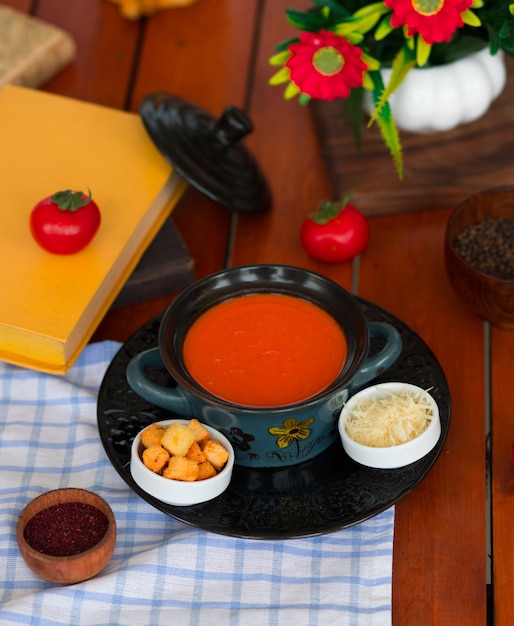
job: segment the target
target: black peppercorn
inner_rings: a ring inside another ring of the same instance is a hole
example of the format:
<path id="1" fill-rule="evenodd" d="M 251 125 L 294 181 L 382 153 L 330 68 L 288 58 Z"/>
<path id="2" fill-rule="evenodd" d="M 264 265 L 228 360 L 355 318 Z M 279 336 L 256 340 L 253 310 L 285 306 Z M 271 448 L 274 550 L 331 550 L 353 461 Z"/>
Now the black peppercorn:
<path id="1" fill-rule="evenodd" d="M 475 269 L 490 276 L 504 280 L 514 280 L 514 219 L 500 218 L 488 218 L 476 223 L 469 225 L 461 231 L 453 244 L 456 251 L 463 260 Z"/>

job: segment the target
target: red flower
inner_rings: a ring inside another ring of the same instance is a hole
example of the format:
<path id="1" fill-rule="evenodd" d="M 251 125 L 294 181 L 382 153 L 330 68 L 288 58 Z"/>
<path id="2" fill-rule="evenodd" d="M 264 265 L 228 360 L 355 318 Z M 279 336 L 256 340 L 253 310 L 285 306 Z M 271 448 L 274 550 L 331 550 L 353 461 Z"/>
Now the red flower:
<path id="1" fill-rule="evenodd" d="M 368 66 L 362 59 L 362 49 L 350 44 L 344 37 L 322 30 L 318 33 L 304 32 L 300 33 L 300 42 L 289 45 L 290 57 L 284 65 L 290 70 L 290 79 L 299 88 L 301 92 L 313 98 L 325 100 L 332 100 L 338 98 L 345 98 L 349 96 L 351 88 L 363 86 L 363 75 Z"/>
<path id="2" fill-rule="evenodd" d="M 461 28 L 464 24 L 461 16 L 472 4 L 472 0 L 384 0 L 384 4 L 393 11 L 391 18 L 391 27 L 399 28 L 406 24 L 408 37 L 419 33 L 426 43 L 430 45 L 446 41 L 450 41 L 456 29 Z"/>

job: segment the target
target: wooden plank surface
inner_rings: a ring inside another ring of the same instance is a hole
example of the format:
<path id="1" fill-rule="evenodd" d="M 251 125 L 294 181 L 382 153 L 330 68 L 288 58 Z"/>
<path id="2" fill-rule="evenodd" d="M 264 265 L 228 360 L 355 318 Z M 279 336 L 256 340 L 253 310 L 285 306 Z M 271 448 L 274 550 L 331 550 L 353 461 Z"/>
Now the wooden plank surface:
<path id="1" fill-rule="evenodd" d="M 8 6 L 14 9 L 25 12 L 29 12 L 32 3 L 31 0 L 5 0 L 1 3 Z"/>
<path id="2" fill-rule="evenodd" d="M 127 105 L 135 56 L 137 49 L 140 25 L 120 18 L 116 7 L 109 2 L 84 0 L 41 0 L 37 5 L 36 16 L 55 24 L 68 31 L 76 41 L 78 52 L 76 61 L 44 86 L 45 90 L 70 96 L 108 106 L 124 109 Z"/>
<path id="3" fill-rule="evenodd" d="M 514 513 L 514 469 L 511 452 L 514 439 L 514 392 L 512 384 L 512 375 L 514 363 L 514 333 L 504 330 L 493 329 L 491 335 L 491 347 L 493 356 L 491 372 L 492 400 L 491 412 L 492 416 L 492 506 L 494 561 L 494 570 L 495 626 L 512 626 L 514 613 L 514 535 L 513 531 Z"/>

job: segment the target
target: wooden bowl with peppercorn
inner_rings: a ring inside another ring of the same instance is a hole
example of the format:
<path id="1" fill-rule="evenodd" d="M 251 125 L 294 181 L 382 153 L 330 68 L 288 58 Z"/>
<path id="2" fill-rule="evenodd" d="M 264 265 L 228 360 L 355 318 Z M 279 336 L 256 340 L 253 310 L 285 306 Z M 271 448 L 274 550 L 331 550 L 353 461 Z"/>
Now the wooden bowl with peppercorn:
<path id="1" fill-rule="evenodd" d="M 509 329 L 514 329 L 514 187 L 503 187 L 485 190 L 470 197 L 455 208 L 447 224 L 445 240 L 445 261 L 447 274 L 455 291 L 461 299 L 481 317 L 497 327 Z"/>
<path id="2" fill-rule="evenodd" d="M 113 553 L 116 541 L 116 525 L 113 513 L 107 502 L 95 493 L 80 488 L 63 488 L 47 492 L 35 498 L 21 512 L 17 522 L 16 533 L 18 545 L 23 558 L 32 571 L 46 581 L 62 584 L 72 584 L 86 580 L 98 574 L 108 563 Z"/>

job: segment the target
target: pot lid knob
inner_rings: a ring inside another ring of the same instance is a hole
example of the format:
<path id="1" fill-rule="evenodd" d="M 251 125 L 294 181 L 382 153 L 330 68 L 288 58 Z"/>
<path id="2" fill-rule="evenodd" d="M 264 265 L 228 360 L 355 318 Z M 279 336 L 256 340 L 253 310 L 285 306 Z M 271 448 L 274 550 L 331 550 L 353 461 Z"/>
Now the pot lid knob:
<path id="1" fill-rule="evenodd" d="M 219 120 L 208 111 L 180 97 L 163 92 L 148 94 L 141 102 L 140 113 L 145 127 L 154 144 L 173 167 L 186 181 L 213 200 L 234 211 L 249 214 L 257 214 L 266 211 L 271 206 L 271 194 L 265 177 L 254 158 L 242 141 L 253 129 L 252 121 L 243 110 L 233 105 L 226 107 Z"/>

